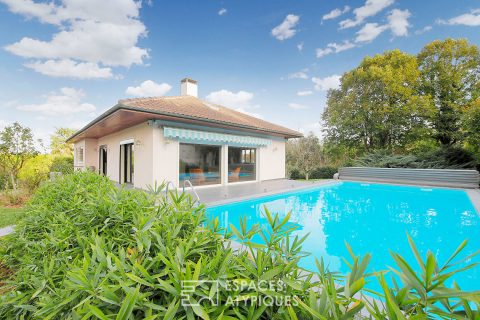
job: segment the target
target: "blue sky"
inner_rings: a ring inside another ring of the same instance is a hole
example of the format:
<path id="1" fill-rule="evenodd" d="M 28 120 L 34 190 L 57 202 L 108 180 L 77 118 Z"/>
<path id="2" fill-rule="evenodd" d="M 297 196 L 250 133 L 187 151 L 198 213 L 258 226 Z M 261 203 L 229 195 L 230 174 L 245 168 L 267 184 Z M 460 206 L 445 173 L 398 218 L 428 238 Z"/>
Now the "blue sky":
<path id="1" fill-rule="evenodd" d="M 480 2 L 463 0 L 423 1 L 391 0 L 325 1 L 316 0 L 296 1 L 253 0 L 231 1 L 194 1 L 69 0 L 43 2 L 30 0 L 0 0 L 0 127 L 16 121 L 31 127 L 37 136 L 46 140 L 56 127 L 80 127 L 123 98 L 148 95 L 179 95 L 181 78 L 190 77 L 199 81 L 199 98 L 210 100 L 263 118 L 303 132 L 313 131 L 320 135 L 320 117 L 325 105 L 326 90 L 336 87 L 341 74 L 356 66 L 366 56 L 397 48 L 415 55 L 427 42 L 448 37 L 465 37 L 473 44 L 480 44 Z"/>

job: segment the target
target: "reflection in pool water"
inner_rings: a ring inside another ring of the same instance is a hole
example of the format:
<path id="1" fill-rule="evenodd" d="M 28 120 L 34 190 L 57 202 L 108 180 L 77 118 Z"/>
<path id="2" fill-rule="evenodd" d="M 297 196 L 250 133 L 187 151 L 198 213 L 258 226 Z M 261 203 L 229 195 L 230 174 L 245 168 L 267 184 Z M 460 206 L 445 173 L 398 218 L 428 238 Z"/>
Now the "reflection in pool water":
<path id="1" fill-rule="evenodd" d="M 406 238 L 407 231 L 413 237 L 423 258 L 429 248 L 442 264 L 465 238 L 470 241 L 462 256 L 463 257 L 480 249 L 480 220 L 465 191 L 435 188 L 423 189 L 419 187 L 378 184 L 365 184 L 350 182 L 343 182 L 302 191 L 272 196 L 208 208 L 206 213 L 211 217 L 218 217 L 222 226 L 228 229 L 229 223 L 238 227 L 241 216 L 247 216 L 247 227 L 259 222 L 264 228 L 267 224 L 263 214 L 265 205 L 273 213 L 278 213 L 281 217 L 291 210 L 291 222 L 297 224 L 300 228 L 294 233 L 300 236 L 310 233 L 303 246 L 303 250 L 312 254 L 302 260 L 301 264 L 304 268 L 315 271 L 315 258 L 323 257 L 331 270 L 345 272 L 349 271 L 341 257 L 349 257 L 344 242 L 349 243 L 356 254 L 373 254 L 369 271 L 387 270 L 389 266 L 395 266 L 388 250 L 400 253 L 413 267 L 418 268 Z M 480 290 L 480 267 L 457 275 L 455 279 L 463 290 Z M 254 241 L 259 242 L 263 240 L 257 236 Z"/>

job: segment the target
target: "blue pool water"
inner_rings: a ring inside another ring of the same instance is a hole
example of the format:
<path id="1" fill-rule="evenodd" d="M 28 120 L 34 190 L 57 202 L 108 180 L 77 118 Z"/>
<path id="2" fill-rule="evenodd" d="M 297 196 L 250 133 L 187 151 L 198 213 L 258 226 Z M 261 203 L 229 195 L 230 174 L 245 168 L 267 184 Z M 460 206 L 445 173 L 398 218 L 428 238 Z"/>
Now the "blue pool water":
<path id="1" fill-rule="evenodd" d="M 267 223 L 263 215 L 265 206 L 273 213 L 277 213 L 282 217 L 291 210 L 291 222 L 297 224 L 299 228 L 295 233 L 301 236 L 310 233 L 302 248 L 312 255 L 301 260 L 301 266 L 316 272 L 315 258 L 323 257 L 331 271 L 347 272 L 348 270 L 341 257 L 350 257 L 344 243 L 348 241 L 356 255 L 373 254 L 369 271 L 381 271 L 395 265 L 389 253 L 389 249 L 400 254 L 419 271 L 416 261 L 411 252 L 406 236 L 406 231 L 413 237 L 422 256 L 425 257 L 427 250 L 431 250 L 442 264 L 465 238 L 470 242 L 460 257 L 464 257 L 480 249 L 480 218 L 465 192 L 461 190 L 347 182 L 340 182 L 311 189 L 265 197 L 213 207 L 207 208 L 207 215 L 212 218 L 218 217 L 221 226 L 228 228 L 231 223 L 238 228 L 241 216 L 247 216 L 247 225 L 259 224 L 265 227 Z M 480 290 L 480 266 L 460 274 L 455 279 L 463 290 Z M 263 241 L 258 237 L 252 240 L 259 242 Z M 374 290 L 379 288 L 373 284 Z M 480 260 L 477 256 L 474 261 Z"/>

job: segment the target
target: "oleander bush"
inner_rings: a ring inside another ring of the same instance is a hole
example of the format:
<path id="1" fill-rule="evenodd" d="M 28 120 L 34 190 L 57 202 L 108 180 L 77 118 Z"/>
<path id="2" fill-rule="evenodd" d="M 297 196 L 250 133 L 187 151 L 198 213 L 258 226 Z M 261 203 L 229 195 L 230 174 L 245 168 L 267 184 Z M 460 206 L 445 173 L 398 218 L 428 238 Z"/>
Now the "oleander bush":
<path id="1" fill-rule="evenodd" d="M 295 227 L 288 223 L 289 215 L 283 218 L 265 211 L 269 227 L 247 229 L 245 219 L 238 230 L 232 226 L 231 233 L 221 229 L 216 221 L 208 221 L 203 206 L 197 206 L 189 196 L 172 192 L 165 198 L 162 185 L 151 189 L 149 193 L 118 188 L 106 178 L 89 172 L 83 172 L 62 177 L 41 185 L 28 205 L 29 214 L 17 225 L 16 234 L 1 241 L 0 260 L 0 319 L 351 319 L 355 318 L 396 319 L 414 318 L 425 319 L 432 316 L 460 318 L 479 316 L 473 311 L 480 306 L 478 293 L 463 292 L 455 286 L 448 288 L 445 282 L 462 269 L 452 261 L 465 245 L 464 243 L 445 265 L 440 265 L 430 252 L 424 263 L 412 243 L 412 247 L 421 267 L 417 274 L 400 256 L 393 254 L 399 270 L 390 272 L 404 284 L 387 287 L 384 273 L 374 276 L 366 273 L 370 256 L 358 257 L 350 249 L 349 274 L 343 275 L 330 272 L 321 259 L 317 263 L 317 273 L 305 272 L 297 264 L 305 254 L 301 249 L 304 239 L 288 236 Z M 365 284 L 377 277 L 384 288 L 377 301 L 365 296 Z M 247 285 L 262 281 L 284 284 L 276 289 Z M 181 291 L 184 281 L 197 281 L 189 295 Z M 259 234 L 264 240 L 262 245 L 250 240 Z M 261 303 L 265 298 L 276 298 L 277 304 Z M 240 249 L 229 241 L 232 236 L 242 244 Z M 217 285 L 209 285 L 208 280 L 218 280 Z"/>

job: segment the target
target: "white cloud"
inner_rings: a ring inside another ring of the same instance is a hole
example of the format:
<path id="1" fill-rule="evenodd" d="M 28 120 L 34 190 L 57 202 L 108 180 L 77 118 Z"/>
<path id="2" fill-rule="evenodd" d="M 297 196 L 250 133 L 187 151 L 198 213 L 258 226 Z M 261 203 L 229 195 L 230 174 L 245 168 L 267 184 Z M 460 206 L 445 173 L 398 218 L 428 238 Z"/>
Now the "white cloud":
<path id="1" fill-rule="evenodd" d="M 394 3 L 395 0 L 366 0 L 364 5 L 353 10 L 355 17 L 354 19 L 347 19 L 340 22 L 340 28 L 342 29 L 354 27 L 359 25 L 363 23 L 367 18 L 375 15 Z"/>
<path id="2" fill-rule="evenodd" d="M 408 34 L 408 29 L 410 26 L 408 19 L 411 15 L 410 11 L 408 10 L 403 10 L 395 9 L 390 12 L 390 13 L 387 18 L 389 27 L 394 36 L 407 36 Z"/>
<path id="3" fill-rule="evenodd" d="M 307 109 L 308 107 L 304 105 L 296 103 L 289 103 L 288 106 L 290 108 L 297 110 L 303 109 Z"/>
<path id="4" fill-rule="evenodd" d="M 300 132 L 305 135 L 307 135 L 310 133 L 312 133 L 321 139 L 323 138 L 323 128 L 320 122 L 314 122 L 312 123 L 307 123 L 301 126 L 298 130 Z"/>
<path id="5" fill-rule="evenodd" d="M 305 43 L 301 42 L 297 44 L 297 47 L 298 51 L 303 51 L 304 45 L 304 44 Z"/>
<path id="6" fill-rule="evenodd" d="M 347 40 L 342 43 L 329 43 L 326 48 L 317 48 L 316 50 L 316 54 L 317 58 L 321 58 L 322 57 L 333 53 L 337 53 L 351 49 L 357 46 L 353 43 Z"/>
<path id="7" fill-rule="evenodd" d="M 480 9 L 475 9 L 470 11 L 470 13 L 466 13 L 452 18 L 445 21 L 446 20 L 439 20 L 436 22 L 440 24 L 455 25 L 476 26 L 480 26 Z"/>
<path id="8" fill-rule="evenodd" d="M 356 33 L 357 35 L 354 41 L 358 43 L 363 42 L 370 42 L 374 40 L 376 38 L 383 32 L 388 29 L 388 25 L 380 25 L 377 23 L 367 23 Z"/>
<path id="9" fill-rule="evenodd" d="M 340 85 L 340 80 L 341 76 L 335 74 L 324 78 L 313 77 L 311 80 L 315 85 L 315 89 L 318 90 L 323 91 L 327 91 L 331 89 L 335 89 L 339 87 Z"/>
<path id="10" fill-rule="evenodd" d="M 126 89 L 126 94 L 129 95 L 140 97 L 162 96 L 171 90 L 172 86 L 167 83 L 163 83 L 159 84 L 151 80 L 146 80 L 136 87 L 130 86 Z"/>
<path id="11" fill-rule="evenodd" d="M 287 78 L 290 79 L 308 79 L 308 74 L 307 76 L 308 69 L 303 69 L 300 71 L 289 74 Z"/>
<path id="12" fill-rule="evenodd" d="M 334 9 L 322 17 L 322 20 L 327 20 L 334 19 L 349 11 L 350 11 L 350 7 L 347 5 L 342 9 L 338 8 Z"/>
<path id="13" fill-rule="evenodd" d="M 433 29 L 433 27 L 429 25 L 428 25 L 423 28 L 415 31 L 416 36 L 417 35 L 420 35 L 429 31 Z"/>
<path id="14" fill-rule="evenodd" d="M 298 15 L 290 14 L 288 14 L 282 23 L 271 30 L 271 34 L 277 39 L 282 41 L 288 39 L 292 37 L 296 34 L 297 30 L 296 31 L 295 27 L 298 23 L 300 19 Z"/>
<path id="15" fill-rule="evenodd" d="M 55 77 L 68 77 L 82 79 L 104 78 L 104 79 L 113 77 L 112 70 L 108 67 L 102 68 L 97 64 L 89 62 L 78 62 L 68 59 L 64 59 L 62 60 L 57 60 L 37 61 L 25 64 L 25 66 L 45 75 Z"/>
<path id="16" fill-rule="evenodd" d="M 305 96 L 312 95 L 313 93 L 313 91 L 309 90 L 305 90 L 303 91 L 298 91 L 297 94 L 299 96 Z"/>
<path id="17" fill-rule="evenodd" d="M 54 68 L 53 76 L 72 76 L 76 78 L 85 78 L 85 74 L 92 74 L 94 78 L 98 76 L 98 71 L 102 70 L 103 75 L 108 73 L 105 67 L 115 67 L 120 66 L 129 67 L 134 64 L 143 64 L 144 59 L 148 57 L 148 50 L 137 46 L 139 38 L 146 35 L 146 27 L 139 19 L 140 2 L 132 0 L 107 0 L 103 1 L 87 0 L 83 1 L 65 0 L 59 3 L 53 1 L 47 4 L 42 4 L 27 0 L 22 1 L 14 0 L 0 0 L 7 5 L 10 11 L 31 18 L 35 18 L 44 23 L 52 24 L 58 28 L 58 32 L 54 33 L 50 40 L 43 40 L 27 37 L 5 47 L 8 52 L 26 58 L 35 59 L 33 65 L 40 63 L 34 70 L 46 70 L 38 67 L 45 60 L 49 61 L 49 70 L 55 65 L 61 65 L 63 60 L 74 60 L 75 67 L 66 68 L 65 74 L 61 75 L 61 68 Z M 90 71 L 97 70 L 94 72 L 84 72 L 87 67 Z M 86 65 L 79 63 L 91 63 Z"/>
<path id="18" fill-rule="evenodd" d="M 405 10 L 393 9 L 387 17 L 388 23 L 383 25 L 376 23 L 366 23 L 356 34 L 355 43 L 367 43 L 372 41 L 378 37 L 382 33 L 387 30 L 390 30 L 394 36 L 408 36 L 408 30 L 411 26 L 408 19 L 411 15 L 410 10 Z"/>
<path id="19" fill-rule="evenodd" d="M 240 111 L 244 109 L 251 108 L 251 101 L 254 97 L 253 93 L 244 91 L 233 92 L 228 90 L 223 89 L 218 91 L 212 92 L 206 96 L 206 100 L 224 106 L 228 107 L 239 108 L 236 110 L 247 113 L 244 111 Z"/>
<path id="20" fill-rule="evenodd" d="M 218 15 L 219 15 L 221 16 L 226 14 L 227 13 L 227 9 L 226 8 L 222 8 L 218 11 Z"/>
<path id="21" fill-rule="evenodd" d="M 95 105 L 88 103 L 81 103 L 85 95 L 83 91 L 72 88 L 65 87 L 60 89 L 61 94 L 52 93 L 46 96 L 45 103 L 21 105 L 17 107 L 19 110 L 39 112 L 48 116 L 63 116 L 75 113 L 93 113 L 96 109 Z"/>
<path id="22" fill-rule="evenodd" d="M 316 51 L 316 57 L 319 58 L 326 56 L 334 52 L 334 50 L 332 48 L 328 47 L 326 48 L 317 48 Z"/>

